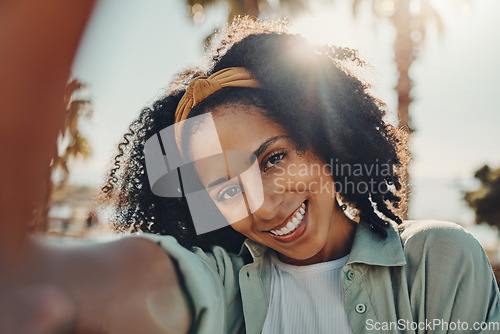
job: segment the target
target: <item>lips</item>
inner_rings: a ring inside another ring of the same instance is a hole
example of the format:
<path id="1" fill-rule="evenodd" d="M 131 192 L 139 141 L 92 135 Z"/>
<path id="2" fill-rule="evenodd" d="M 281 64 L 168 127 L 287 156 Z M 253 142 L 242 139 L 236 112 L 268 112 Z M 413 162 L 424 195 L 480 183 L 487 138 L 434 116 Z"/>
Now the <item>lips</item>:
<path id="1" fill-rule="evenodd" d="M 306 201 L 289 216 L 287 220 L 278 226 L 268 231 L 272 234 L 276 236 L 286 236 L 292 234 L 296 229 L 300 227 L 306 213 L 307 209 Z"/>

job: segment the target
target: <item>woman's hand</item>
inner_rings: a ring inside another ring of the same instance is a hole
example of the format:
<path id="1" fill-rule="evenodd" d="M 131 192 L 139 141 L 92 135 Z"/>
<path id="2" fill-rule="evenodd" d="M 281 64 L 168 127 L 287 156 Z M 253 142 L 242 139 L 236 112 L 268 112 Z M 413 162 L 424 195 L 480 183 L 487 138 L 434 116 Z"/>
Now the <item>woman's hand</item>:
<path id="1" fill-rule="evenodd" d="M 56 286 L 49 284 L 34 284 L 16 285 L 2 277 L 0 281 L 0 333 L 33 334 L 41 334 L 64 333 L 71 332 L 76 314 L 76 308 L 70 296 Z"/>
<path id="2" fill-rule="evenodd" d="M 191 313 L 178 281 L 173 263 L 160 247 L 146 239 L 131 237 L 112 242 L 78 246 L 72 246 L 68 248 L 41 246 L 35 261 L 43 265 L 42 284 L 53 284 L 63 290 L 71 299 L 75 306 L 73 325 L 76 333 L 188 333 L 191 321 Z"/>
<path id="3" fill-rule="evenodd" d="M 74 332 L 91 333 L 182 333 L 189 329 L 190 313 L 178 283 L 173 264 L 165 253 L 152 242 L 138 238 L 129 238 L 114 242 L 67 248 L 33 243 L 28 236 L 29 226 L 33 218 L 33 204 L 44 191 L 44 178 L 53 154 L 60 128 L 64 121 L 63 93 L 70 73 L 72 60 L 95 0 L 12 0 L 0 2 L 0 114 L 2 118 L 0 137 L 0 156 L 4 159 L 0 165 L 0 172 L 3 182 L 0 193 L 0 225 L 2 229 L 0 236 L 0 334 L 59 333 Z"/>
<path id="4" fill-rule="evenodd" d="M 191 322 L 191 312 L 179 284 L 173 263 L 160 247 L 148 240 L 137 237 L 131 237 L 111 242 L 100 243 L 76 240 L 77 245 L 61 245 L 57 243 L 45 242 L 31 243 L 27 251 L 26 266 L 14 273 L 1 270 L 0 281 L 0 333 L 30 334 L 69 333 L 188 333 Z"/>

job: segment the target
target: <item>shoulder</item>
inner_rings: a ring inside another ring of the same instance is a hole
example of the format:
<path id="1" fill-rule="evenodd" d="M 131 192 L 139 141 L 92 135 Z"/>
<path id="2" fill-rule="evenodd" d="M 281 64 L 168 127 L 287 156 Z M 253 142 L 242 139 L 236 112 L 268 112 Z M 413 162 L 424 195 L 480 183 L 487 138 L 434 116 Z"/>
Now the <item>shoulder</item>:
<path id="1" fill-rule="evenodd" d="M 484 250 L 481 245 L 474 236 L 459 225 L 451 222 L 431 220 L 423 220 L 419 221 L 405 221 L 400 227 L 402 244 L 407 262 L 407 269 L 410 274 L 416 274 L 422 270 L 428 273 L 432 276 L 437 275 L 448 278 L 455 277 L 458 279 L 464 275 L 469 275 L 475 272 L 483 275 L 482 280 L 487 278 L 494 279 L 493 272 L 491 266 Z"/>
<path id="2" fill-rule="evenodd" d="M 451 248 L 455 251 L 462 252 L 461 250 L 469 250 L 473 249 L 482 250 L 481 246 L 474 236 L 461 226 L 453 222 L 433 220 L 411 220 L 403 222 L 399 227 L 400 234 L 404 250 L 413 250 L 414 246 L 427 247 L 436 247 L 440 249 L 446 249 Z"/>
<path id="3" fill-rule="evenodd" d="M 460 235 L 464 233 L 467 234 L 469 233 L 461 226 L 455 223 L 447 221 L 433 220 L 405 220 L 399 227 L 401 232 L 401 236 L 403 240 L 408 239 L 416 235 L 427 235 L 431 233 L 450 232 Z"/>
<path id="4" fill-rule="evenodd" d="M 182 246 L 178 242 L 173 236 L 144 233 L 139 236 L 155 242 L 159 246 L 171 257 L 179 263 L 180 267 L 191 268 L 197 268 L 194 270 L 206 270 L 209 268 L 219 275 L 223 275 L 229 268 L 242 266 L 242 261 L 240 257 L 234 254 L 229 252 L 223 248 L 215 245 L 210 252 L 206 251 L 198 247 L 194 247 L 190 250 Z"/>
<path id="5" fill-rule="evenodd" d="M 213 268 L 224 281 L 226 281 L 228 277 L 233 277 L 237 275 L 239 271 L 245 264 L 242 257 L 236 254 L 229 252 L 224 248 L 219 246 L 215 246 L 211 248 L 211 252 L 207 252 L 202 249 L 198 247 L 194 247 L 192 251 L 194 254 L 207 263 Z"/>
<path id="6" fill-rule="evenodd" d="M 406 259 L 405 272 L 413 308 L 424 312 L 424 319 L 449 319 L 449 321 L 467 321 L 471 324 L 475 321 L 491 321 L 500 319 L 500 295 L 491 265 L 480 243 L 467 231 L 459 225 L 449 222 L 429 220 L 421 221 L 405 221 L 400 227 L 401 240 Z"/>
<path id="7" fill-rule="evenodd" d="M 194 322 L 201 328 L 198 332 L 209 333 L 222 333 L 225 325 L 224 320 L 220 315 L 225 313 L 230 306 L 234 309 L 239 307 L 239 303 L 233 301 L 238 300 L 239 287 L 237 279 L 238 270 L 242 265 L 242 259 L 220 247 L 213 247 L 211 253 L 196 247 L 189 250 L 178 243 L 174 236 L 156 235 L 145 233 L 140 236 L 153 241 L 159 246 L 171 257 L 175 264 L 185 293 L 188 295 L 193 307 Z"/>

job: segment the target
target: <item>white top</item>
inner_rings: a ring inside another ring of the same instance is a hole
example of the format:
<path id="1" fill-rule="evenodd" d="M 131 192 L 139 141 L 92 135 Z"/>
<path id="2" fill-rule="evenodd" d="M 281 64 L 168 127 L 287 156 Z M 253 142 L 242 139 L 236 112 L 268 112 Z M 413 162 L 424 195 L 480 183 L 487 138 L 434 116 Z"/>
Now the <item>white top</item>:
<path id="1" fill-rule="evenodd" d="M 261 334 L 275 334 L 280 333 L 293 334 L 316 333 L 352 333 L 344 307 L 344 297 L 341 286 L 341 269 L 347 261 L 348 255 L 337 260 L 304 266 L 290 265 L 279 260 L 275 252 L 271 255 L 272 269 L 271 294 L 270 304 L 263 329 Z"/>

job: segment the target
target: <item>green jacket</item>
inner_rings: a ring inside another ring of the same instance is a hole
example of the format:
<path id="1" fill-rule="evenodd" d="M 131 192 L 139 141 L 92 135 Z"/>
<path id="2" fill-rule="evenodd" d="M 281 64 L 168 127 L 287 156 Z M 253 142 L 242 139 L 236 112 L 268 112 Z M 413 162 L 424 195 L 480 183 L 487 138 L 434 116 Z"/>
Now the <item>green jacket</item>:
<path id="1" fill-rule="evenodd" d="M 482 248 L 475 238 L 461 227 L 453 223 L 434 221 L 407 221 L 401 226 L 392 225 L 385 240 L 377 236 L 364 224 L 358 224 L 352 249 L 345 265 L 342 269 L 342 286 L 345 297 L 345 308 L 353 333 L 500 333 L 500 295 L 491 266 Z M 145 234 L 147 238 L 155 241 L 177 262 L 183 284 L 192 303 L 194 318 L 192 333 L 243 333 L 254 334 L 261 333 L 269 305 L 271 276 L 268 248 L 247 239 L 239 255 L 229 253 L 220 247 L 214 247 L 211 253 L 205 252 L 198 248 L 191 252 L 180 246 L 173 237 Z"/>

